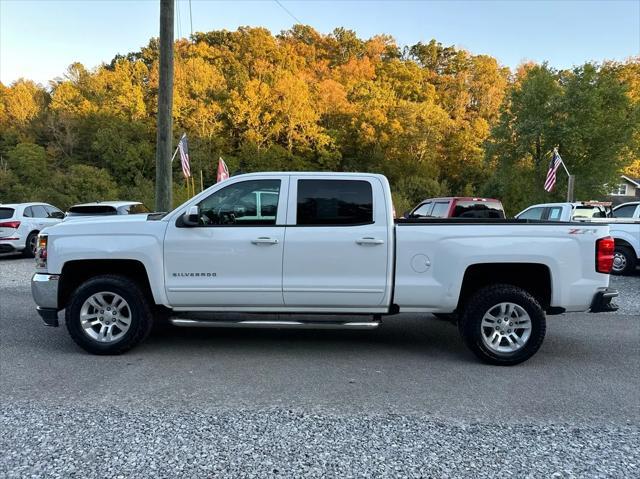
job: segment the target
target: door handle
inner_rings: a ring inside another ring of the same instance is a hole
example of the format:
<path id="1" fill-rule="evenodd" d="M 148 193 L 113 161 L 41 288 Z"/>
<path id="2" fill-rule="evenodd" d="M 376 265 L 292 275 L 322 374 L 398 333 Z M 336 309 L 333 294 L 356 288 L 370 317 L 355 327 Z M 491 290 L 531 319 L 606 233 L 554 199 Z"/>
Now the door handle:
<path id="1" fill-rule="evenodd" d="M 261 244 L 278 244 L 279 240 L 275 238 L 263 237 L 258 237 L 260 238 L 253 239 L 251 242 L 256 245 Z"/>
<path id="2" fill-rule="evenodd" d="M 371 237 L 364 237 L 356 241 L 356 243 L 360 245 L 365 245 L 370 244 L 375 245 L 384 244 L 384 240 Z"/>

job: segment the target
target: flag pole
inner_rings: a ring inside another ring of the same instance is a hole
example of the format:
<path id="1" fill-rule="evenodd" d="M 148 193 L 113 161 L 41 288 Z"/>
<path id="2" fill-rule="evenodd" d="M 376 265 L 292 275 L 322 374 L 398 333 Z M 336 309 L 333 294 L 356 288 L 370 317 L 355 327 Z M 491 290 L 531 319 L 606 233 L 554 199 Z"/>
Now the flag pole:
<path id="1" fill-rule="evenodd" d="M 575 176 L 570 173 L 562 158 L 558 153 L 558 147 L 554 147 L 554 151 L 558 156 L 563 167 L 568 177 L 567 192 L 567 202 L 574 202 L 574 194 Z"/>
<path id="2" fill-rule="evenodd" d="M 179 149 L 179 144 L 176 148 L 174 153 L 171 159 L 171 162 L 172 164 L 177 154 Z"/>

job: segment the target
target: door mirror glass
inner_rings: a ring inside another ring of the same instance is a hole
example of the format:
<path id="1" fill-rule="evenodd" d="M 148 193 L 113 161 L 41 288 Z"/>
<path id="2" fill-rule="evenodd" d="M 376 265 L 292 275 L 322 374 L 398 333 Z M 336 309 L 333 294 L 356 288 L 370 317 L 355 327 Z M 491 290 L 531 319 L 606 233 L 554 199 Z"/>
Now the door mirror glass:
<path id="1" fill-rule="evenodd" d="M 183 222 L 185 226 L 198 226 L 199 218 L 199 210 L 198 206 L 194 205 L 187 210 L 183 216 Z"/>

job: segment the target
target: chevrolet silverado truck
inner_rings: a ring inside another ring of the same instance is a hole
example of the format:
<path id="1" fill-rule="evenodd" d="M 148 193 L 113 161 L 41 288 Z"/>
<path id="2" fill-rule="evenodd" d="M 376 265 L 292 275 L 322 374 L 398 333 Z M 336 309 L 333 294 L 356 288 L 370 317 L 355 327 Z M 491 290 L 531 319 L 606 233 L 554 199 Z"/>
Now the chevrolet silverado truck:
<path id="1" fill-rule="evenodd" d="M 375 174 L 335 173 L 262 173 L 236 176 L 212 186 L 168 214 L 116 216 L 67 222 L 46 229 L 39 236 L 32 293 L 45 324 L 58 327 L 58 312 L 64 308 L 66 326 L 75 343 L 94 354 L 122 354 L 146 338 L 154 321 L 164 320 L 181 327 L 239 327 L 371 329 L 403 312 L 454 314 L 464 343 L 483 361 L 508 366 L 527 360 L 541 347 L 546 331 L 546 315 L 574 311 L 604 312 L 617 308 L 610 302 L 618 293 L 608 287 L 614 249 L 607 225 L 496 219 L 418 219 L 394 220 L 390 189 L 386 177 Z M 237 315 L 242 319 L 220 319 L 220 312 L 275 313 L 276 321 L 259 314 Z"/>

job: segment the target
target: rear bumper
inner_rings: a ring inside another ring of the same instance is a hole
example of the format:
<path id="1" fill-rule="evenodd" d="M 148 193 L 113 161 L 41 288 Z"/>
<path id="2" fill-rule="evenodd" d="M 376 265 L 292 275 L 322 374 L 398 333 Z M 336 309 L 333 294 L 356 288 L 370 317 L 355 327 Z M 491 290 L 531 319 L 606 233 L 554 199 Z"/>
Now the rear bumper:
<path id="1" fill-rule="evenodd" d="M 20 238 L 16 239 L 11 239 L 11 240 L 0 238 L 0 253 L 9 253 L 19 251 L 21 251 L 25 246 L 23 242 Z"/>
<path id="2" fill-rule="evenodd" d="M 619 295 L 618 291 L 610 288 L 606 288 L 597 292 L 594 297 L 591 305 L 590 312 L 595 313 L 608 312 L 612 312 L 618 310 L 618 306 L 611 301 Z"/>
<path id="3" fill-rule="evenodd" d="M 37 305 L 37 311 L 47 325 L 54 326 L 58 325 L 57 317 L 58 307 L 58 291 L 60 275 L 55 275 L 43 273 L 37 273 L 32 276 L 31 285 L 32 295 L 34 300 Z"/>

